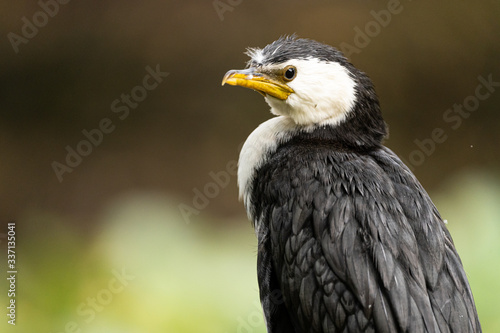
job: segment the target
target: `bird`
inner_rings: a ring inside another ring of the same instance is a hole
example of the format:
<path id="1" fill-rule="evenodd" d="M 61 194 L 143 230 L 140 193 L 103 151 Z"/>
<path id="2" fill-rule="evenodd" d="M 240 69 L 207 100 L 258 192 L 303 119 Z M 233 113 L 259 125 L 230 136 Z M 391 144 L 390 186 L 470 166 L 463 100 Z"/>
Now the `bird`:
<path id="1" fill-rule="evenodd" d="M 430 197 L 411 171 L 393 151 L 383 145 L 388 131 L 372 81 L 365 73 L 355 68 L 337 48 L 310 39 L 287 34 L 263 48 L 248 48 L 246 52 L 250 59 L 243 70 L 228 70 L 221 83 L 253 89 L 263 95 L 274 116 L 257 127 L 243 144 L 238 161 L 238 179 L 239 195 L 253 224 L 257 238 L 257 273 L 260 299 L 268 333 L 379 332 L 482 332 L 470 285 L 450 233 Z"/>

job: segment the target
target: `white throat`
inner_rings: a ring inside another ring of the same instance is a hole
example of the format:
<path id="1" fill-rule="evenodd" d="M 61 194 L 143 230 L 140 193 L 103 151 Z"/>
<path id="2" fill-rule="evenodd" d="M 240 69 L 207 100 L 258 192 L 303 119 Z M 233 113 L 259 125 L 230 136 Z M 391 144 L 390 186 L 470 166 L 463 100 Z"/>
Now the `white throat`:
<path id="1" fill-rule="evenodd" d="M 279 144 L 285 142 L 295 133 L 300 129 L 289 117 L 279 116 L 270 119 L 259 125 L 249 136 L 245 142 L 240 153 L 238 164 L 238 183 L 240 200 L 242 199 L 248 211 L 250 207 L 250 198 L 252 190 L 252 185 L 257 169 L 265 163 L 269 155 L 275 151 Z"/>

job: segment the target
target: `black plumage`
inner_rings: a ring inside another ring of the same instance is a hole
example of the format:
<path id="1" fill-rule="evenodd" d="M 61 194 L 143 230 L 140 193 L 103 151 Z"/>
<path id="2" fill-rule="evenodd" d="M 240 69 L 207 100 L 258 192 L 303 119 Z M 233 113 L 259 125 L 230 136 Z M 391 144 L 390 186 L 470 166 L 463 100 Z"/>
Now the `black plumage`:
<path id="1" fill-rule="evenodd" d="M 297 59 L 317 58 L 322 62 L 336 62 L 347 68 L 356 85 L 356 103 L 342 121 L 297 128 L 276 142 L 272 149 L 265 149 L 251 176 L 248 191 L 247 211 L 254 220 L 258 239 L 258 278 L 262 305 L 269 333 L 373 332 L 481 332 L 473 297 L 463 267 L 450 235 L 439 213 L 426 192 L 412 173 L 391 150 L 381 145 L 387 131 L 370 78 L 354 67 L 334 48 L 313 41 L 291 37 L 281 39 L 261 51 L 261 63 L 250 61 L 250 69 Z"/>

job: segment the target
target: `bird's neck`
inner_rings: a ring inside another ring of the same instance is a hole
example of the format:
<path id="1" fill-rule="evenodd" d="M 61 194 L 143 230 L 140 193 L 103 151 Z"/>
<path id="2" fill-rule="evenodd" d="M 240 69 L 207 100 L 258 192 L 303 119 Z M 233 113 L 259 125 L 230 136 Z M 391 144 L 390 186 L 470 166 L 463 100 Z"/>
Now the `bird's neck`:
<path id="1" fill-rule="evenodd" d="M 368 111 L 348 118 L 336 125 L 312 125 L 308 126 L 298 125 L 290 118 L 285 116 L 280 116 L 272 118 L 258 126 L 249 136 L 242 148 L 238 164 L 238 182 L 240 198 L 244 200 L 245 206 L 249 208 L 253 181 L 257 171 L 281 145 L 307 142 L 312 146 L 319 144 L 327 144 L 334 150 L 340 151 L 365 152 L 379 147 L 386 133 L 386 127 L 381 117 L 370 117 Z"/>
<path id="2" fill-rule="evenodd" d="M 279 145 L 288 141 L 298 132 L 298 128 L 291 118 L 283 116 L 278 116 L 268 120 L 257 127 L 249 136 L 245 142 L 240 153 L 238 164 L 238 183 L 240 200 L 242 198 L 248 210 L 252 183 L 257 169 L 265 163 L 269 155 L 276 151 Z"/>
<path id="3" fill-rule="evenodd" d="M 318 136 L 328 140 L 336 146 L 343 150 L 356 151 L 362 152 L 371 150 L 380 146 L 387 135 L 387 127 L 382 117 L 379 109 L 378 102 L 375 103 L 362 105 L 358 104 L 354 108 L 346 117 L 343 121 L 334 126 L 330 126 L 317 128 L 308 135 L 317 138 Z"/>

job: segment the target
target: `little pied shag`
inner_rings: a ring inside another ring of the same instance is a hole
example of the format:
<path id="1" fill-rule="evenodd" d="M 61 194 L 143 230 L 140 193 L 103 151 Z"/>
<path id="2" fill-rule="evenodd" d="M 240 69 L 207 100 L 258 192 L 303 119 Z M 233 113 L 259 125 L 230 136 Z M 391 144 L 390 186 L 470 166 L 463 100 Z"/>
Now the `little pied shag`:
<path id="1" fill-rule="evenodd" d="M 391 150 L 381 144 L 387 132 L 372 83 L 366 75 L 357 69 L 335 48 L 312 40 L 283 37 L 262 49 L 249 49 L 247 53 L 251 58 L 246 69 L 229 71 L 221 82 L 253 89 L 262 94 L 276 116 L 260 125 L 247 139 L 240 154 L 238 173 L 240 196 L 255 227 L 258 240 L 258 278 L 261 301 L 269 333 L 346 332 L 482 332 L 467 278 L 449 232 L 429 196 L 412 173 Z"/>

